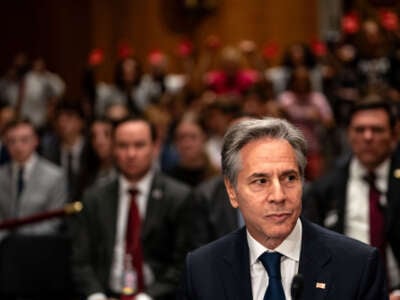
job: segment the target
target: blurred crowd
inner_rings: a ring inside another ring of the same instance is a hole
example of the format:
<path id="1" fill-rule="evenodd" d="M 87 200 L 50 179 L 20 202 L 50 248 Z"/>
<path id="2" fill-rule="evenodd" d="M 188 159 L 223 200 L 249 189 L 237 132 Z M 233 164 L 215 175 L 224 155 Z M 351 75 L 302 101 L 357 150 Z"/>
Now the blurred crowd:
<path id="1" fill-rule="evenodd" d="M 397 122 L 400 99 L 400 28 L 385 21 L 384 17 L 362 20 L 355 14 L 349 14 L 343 19 L 341 36 L 332 41 L 294 42 L 282 50 L 282 57 L 277 57 L 280 47 L 272 42 L 262 46 L 251 40 L 242 40 L 236 45 L 225 45 L 217 36 L 211 35 L 197 48 L 189 41 L 182 41 L 178 46 L 177 53 L 170 54 L 160 50 L 150 52 L 145 61 L 140 61 L 127 49 L 121 53 L 115 68 L 113 83 L 98 80 L 97 70 L 106 58 L 100 48 L 89 53 L 88 63 L 83 69 L 81 95 L 80 99 L 67 99 L 65 95 L 68 85 L 61 76 L 48 70 L 43 57 L 30 60 L 22 53 L 16 55 L 7 71 L 0 80 L 0 188 L 6 196 L 3 202 L 0 196 L 0 221 L 12 218 L 18 218 L 60 207 L 65 203 L 81 200 L 88 190 L 101 187 L 118 178 L 120 166 L 116 165 L 113 141 L 113 127 L 120 121 L 132 115 L 149 120 L 154 124 L 157 133 L 155 143 L 157 150 L 152 162 L 152 168 L 181 182 L 195 190 L 211 180 L 219 180 L 216 186 L 222 187 L 220 153 L 224 134 L 229 126 L 240 118 L 272 116 L 285 118 L 300 128 L 308 141 L 308 161 L 305 180 L 310 185 L 329 172 L 340 161 L 349 156 L 352 150 L 346 132 L 353 106 L 366 98 L 376 96 L 388 102 Z M 31 226 L 22 230 L 28 233 L 44 232 L 49 233 L 59 229 L 60 224 L 54 222 L 45 226 Z M 44 164 L 40 172 L 24 165 L 25 180 L 19 181 L 19 164 L 40 161 Z M 178 57 L 180 72 L 171 72 L 171 56 Z M 24 197 L 36 203 L 30 207 L 22 205 Z M 195 241 L 196 246 L 210 240 Z M 10 207 L 10 198 L 18 200 Z"/>

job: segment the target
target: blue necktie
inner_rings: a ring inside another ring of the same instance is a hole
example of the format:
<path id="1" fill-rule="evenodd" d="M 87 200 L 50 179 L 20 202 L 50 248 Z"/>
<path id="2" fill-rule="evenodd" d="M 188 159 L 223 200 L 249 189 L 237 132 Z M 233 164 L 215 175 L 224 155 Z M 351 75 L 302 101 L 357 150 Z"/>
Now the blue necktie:
<path id="1" fill-rule="evenodd" d="M 280 264 L 281 260 L 281 254 L 276 252 L 264 252 L 259 258 L 263 265 L 267 271 L 269 279 L 268 287 L 264 296 L 264 300 L 285 300 L 285 296 L 281 280 Z"/>

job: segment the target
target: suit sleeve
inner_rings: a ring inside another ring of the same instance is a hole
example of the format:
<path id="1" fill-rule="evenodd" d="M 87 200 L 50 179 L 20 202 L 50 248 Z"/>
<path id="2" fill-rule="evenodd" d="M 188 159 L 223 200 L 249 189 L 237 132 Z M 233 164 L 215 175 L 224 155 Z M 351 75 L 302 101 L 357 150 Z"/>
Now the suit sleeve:
<path id="1" fill-rule="evenodd" d="M 172 239 L 171 242 L 172 252 L 167 254 L 171 257 L 167 261 L 163 262 L 164 266 L 160 268 L 160 273 L 153 269 L 156 278 L 154 283 L 149 286 L 146 291 L 153 299 L 162 299 L 175 296 L 184 263 L 184 260 L 189 247 L 189 243 L 187 239 L 188 222 L 189 214 L 188 207 L 186 204 L 189 199 L 189 195 L 190 189 L 185 186 L 183 187 L 173 186 L 174 191 L 171 195 L 171 205 L 166 222 L 171 225 L 164 224 L 160 230 L 166 230 L 167 227 L 170 227 L 169 231 L 165 231 L 164 234 L 168 235 L 168 239 Z M 155 262 L 155 257 L 152 262 L 157 264 L 160 262 Z"/>
<path id="2" fill-rule="evenodd" d="M 365 267 L 360 283 L 359 293 L 357 299 L 362 300 L 389 300 L 388 295 L 386 278 L 384 270 L 383 264 L 376 249 L 375 248 L 368 258 Z"/>
<path id="3" fill-rule="evenodd" d="M 186 261 L 182 274 L 178 288 L 176 300 L 184 300 L 195 299 L 191 296 L 190 289 L 190 275 L 189 270 L 190 254 L 189 252 L 186 258 Z"/>
<path id="4" fill-rule="evenodd" d="M 80 214 L 73 219 L 71 223 L 72 238 L 72 244 L 71 267 L 72 278 L 75 289 L 78 294 L 86 296 L 96 293 L 104 293 L 104 290 L 94 270 L 94 268 L 91 262 L 91 257 L 93 254 L 91 251 L 91 240 L 96 238 L 93 231 L 89 229 L 94 227 L 92 223 L 93 206 L 91 196 L 88 196 L 83 199 L 84 207 Z"/>

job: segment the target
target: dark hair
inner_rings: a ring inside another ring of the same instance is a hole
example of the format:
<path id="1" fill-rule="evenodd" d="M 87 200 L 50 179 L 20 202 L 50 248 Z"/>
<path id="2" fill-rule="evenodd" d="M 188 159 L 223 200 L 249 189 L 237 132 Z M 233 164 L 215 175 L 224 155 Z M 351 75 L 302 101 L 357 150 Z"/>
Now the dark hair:
<path id="1" fill-rule="evenodd" d="M 55 113 L 57 117 L 62 113 L 66 113 L 73 114 L 77 116 L 83 120 L 85 119 L 85 115 L 82 107 L 79 101 L 80 100 L 61 100 L 57 105 L 55 111 Z"/>
<path id="2" fill-rule="evenodd" d="M 113 122 L 109 119 L 104 117 L 100 117 L 93 119 L 88 127 L 88 131 L 87 135 L 89 139 L 89 142 L 84 149 L 86 155 L 86 159 L 83 161 L 83 165 L 81 169 L 79 182 L 78 187 L 78 195 L 82 195 L 86 188 L 87 188 L 94 183 L 101 166 L 101 161 L 94 148 L 92 142 L 92 134 L 90 130 L 95 123 L 102 123 L 109 124 L 112 130 L 113 126 Z"/>
<path id="3" fill-rule="evenodd" d="M 305 78 L 307 86 L 307 93 L 310 93 L 312 90 L 312 84 L 309 70 L 307 67 L 301 66 L 296 66 L 292 71 L 290 75 L 288 80 L 286 89 L 294 92 L 298 92 L 295 85 L 301 77 L 300 76 L 302 75 L 301 72 L 307 74 L 306 78 Z"/>
<path id="4" fill-rule="evenodd" d="M 122 90 L 125 90 L 126 86 L 126 84 L 124 80 L 124 74 L 123 67 L 124 63 L 128 60 L 132 60 L 135 64 L 135 68 L 136 76 L 135 80 L 133 83 L 134 87 L 140 83 L 143 71 L 141 65 L 138 60 L 132 57 L 128 57 L 121 60 L 116 64 L 114 78 L 114 82 L 117 87 Z"/>
<path id="5" fill-rule="evenodd" d="M 244 97 L 248 97 L 253 95 L 257 96 L 260 100 L 261 101 L 265 103 L 275 97 L 273 89 L 273 85 L 271 81 L 266 79 L 257 82 L 244 92 Z"/>
<path id="6" fill-rule="evenodd" d="M 175 133 L 180 124 L 187 122 L 194 124 L 195 124 L 200 127 L 201 130 L 205 133 L 207 133 L 207 128 L 204 117 L 202 114 L 195 113 L 197 112 L 188 111 L 178 118 L 174 124 L 172 129 L 174 133 Z"/>
<path id="7" fill-rule="evenodd" d="M 377 94 L 370 94 L 358 101 L 353 104 L 350 110 L 347 122 L 347 126 L 349 126 L 353 117 L 357 112 L 362 111 L 376 109 L 383 109 L 387 113 L 389 120 L 390 127 L 393 129 L 395 127 L 398 115 L 396 107 L 390 102 L 386 100 L 381 96 Z"/>
<path id="8" fill-rule="evenodd" d="M 216 99 L 205 107 L 205 113 L 206 113 L 212 110 L 216 110 L 226 115 L 231 115 L 235 117 L 240 114 L 241 108 L 239 103 L 239 99 L 234 96 L 218 96 Z"/>
<path id="9" fill-rule="evenodd" d="M 157 131 L 155 125 L 147 118 L 143 116 L 131 115 L 130 115 L 126 117 L 113 123 L 112 135 L 114 136 L 115 134 L 116 129 L 123 124 L 130 122 L 142 122 L 146 123 L 149 127 L 152 141 L 155 142 L 157 139 Z"/>
<path id="10" fill-rule="evenodd" d="M 5 125 L 2 133 L 5 134 L 10 130 L 15 128 L 21 125 L 26 125 L 32 128 L 33 131 L 35 135 L 39 135 L 35 126 L 29 119 L 24 117 L 25 118 L 16 118 L 6 123 Z"/>
<path id="11" fill-rule="evenodd" d="M 288 46 L 285 51 L 283 57 L 282 65 L 283 65 L 291 69 L 295 67 L 295 66 L 292 60 L 292 56 L 291 52 L 292 47 L 297 46 L 298 46 L 302 49 L 304 56 L 304 64 L 307 68 L 311 68 L 315 67 L 316 63 L 316 59 L 309 46 L 303 43 L 298 42 L 300 43 L 294 43 Z"/>

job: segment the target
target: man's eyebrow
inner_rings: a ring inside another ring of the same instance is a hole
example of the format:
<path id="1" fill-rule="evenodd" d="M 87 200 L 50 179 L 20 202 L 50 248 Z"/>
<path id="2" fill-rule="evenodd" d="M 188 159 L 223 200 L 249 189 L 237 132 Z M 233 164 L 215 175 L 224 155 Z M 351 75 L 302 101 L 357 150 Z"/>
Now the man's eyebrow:
<path id="1" fill-rule="evenodd" d="M 299 171 L 296 169 L 289 169 L 291 170 L 287 170 L 281 173 L 281 175 L 286 175 L 295 174 L 299 174 Z"/>
<path id="2" fill-rule="evenodd" d="M 248 177 L 250 179 L 264 177 L 269 177 L 270 175 L 269 173 L 261 172 L 257 172 L 252 174 Z"/>

